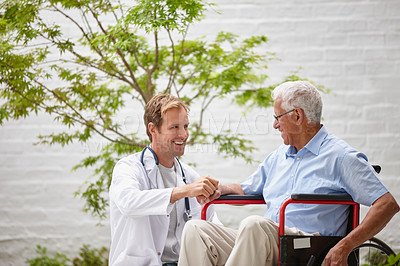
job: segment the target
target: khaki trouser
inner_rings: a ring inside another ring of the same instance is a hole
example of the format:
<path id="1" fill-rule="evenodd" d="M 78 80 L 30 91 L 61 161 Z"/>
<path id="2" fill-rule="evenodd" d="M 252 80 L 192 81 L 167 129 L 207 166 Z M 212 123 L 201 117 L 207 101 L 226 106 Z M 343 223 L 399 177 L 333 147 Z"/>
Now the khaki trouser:
<path id="1" fill-rule="evenodd" d="M 236 266 L 251 265 L 260 266 L 264 265 L 268 266 L 277 265 L 279 253 L 278 246 L 279 241 L 278 236 L 278 224 L 266 218 L 259 216 L 249 216 L 241 222 L 238 231 L 201 220 L 192 220 L 186 223 L 183 233 L 179 261 L 178 266 L 212 266 L 217 265 Z M 296 235 L 311 235 L 294 228 L 289 228 L 285 227 L 285 234 Z"/>

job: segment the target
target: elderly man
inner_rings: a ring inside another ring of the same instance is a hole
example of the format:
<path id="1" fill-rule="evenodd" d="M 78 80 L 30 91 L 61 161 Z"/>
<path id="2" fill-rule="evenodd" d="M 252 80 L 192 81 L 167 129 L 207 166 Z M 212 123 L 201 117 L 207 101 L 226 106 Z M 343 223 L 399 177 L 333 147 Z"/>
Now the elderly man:
<path id="1" fill-rule="evenodd" d="M 184 154 L 185 145 L 189 135 L 188 128 L 189 124 L 188 113 L 188 108 L 184 102 L 173 96 L 165 94 L 161 94 L 152 98 L 145 107 L 144 121 L 151 145 L 142 151 L 123 158 L 115 166 L 109 191 L 110 199 L 110 211 L 111 243 L 109 261 L 110 266 L 149 266 L 162 265 L 173 266 L 177 264 L 183 227 L 189 219 L 200 219 L 201 206 L 198 201 L 202 202 L 215 192 L 218 186 L 218 181 L 208 176 L 201 177 L 189 166 L 178 161 L 177 157 Z M 209 220 L 216 223 L 220 224 L 215 213 L 211 209 Z"/>
<path id="2" fill-rule="evenodd" d="M 218 191 L 222 194 L 232 194 L 263 195 L 267 206 L 264 217 L 250 216 L 242 221 L 238 231 L 223 227 L 213 225 L 205 221 L 194 221 L 186 224 L 184 231 L 179 266 L 192 265 L 278 265 L 278 228 L 279 210 L 282 203 L 294 193 L 337 194 L 348 193 L 357 202 L 371 207 L 361 224 L 330 250 L 325 259 L 325 265 L 346 265 L 351 250 L 380 231 L 399 210 L 398 204 L 378 178 L 372 167 L 368 164 L 366 156 L 353 148 L 342 140 L 328 133 L 326 128 L 321 124 L 322 100 L 319 92 L 310 82 L 299 81 L 284 83 L 273 90 L 275 120 L 273 125 L 281 134 L 284 144 L 269 155 L 253 174 L 240 184 L 219 185 Z M 324 235 L 344 235 L 346 227 L 347 207 L 340 205 L 335 206 L 295 204 L 286 210 L 286 233 L 297 235 L 319 234 Z"/>

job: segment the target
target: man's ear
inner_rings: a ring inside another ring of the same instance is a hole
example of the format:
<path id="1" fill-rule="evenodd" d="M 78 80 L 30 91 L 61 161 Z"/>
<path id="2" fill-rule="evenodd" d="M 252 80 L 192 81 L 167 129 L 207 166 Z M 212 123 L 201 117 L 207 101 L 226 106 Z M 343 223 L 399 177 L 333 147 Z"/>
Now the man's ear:
<path id="1" fill-rule="evenodd" d="M 153 137 L 155 133 L 156 135 L 156 131 L 158 131 L 158 130 L 154 123 L 152 122 L 151 121 L 148 125 L 148 129 L 150 134 L 151 134 Z"/>
<path id="2" fill-rule="evenodd" d="M 300 108 L 296 108 L 294 112 L 294 114 L 296 119 L 296 123 L 299 125 L 301 125 L 305 120 L 305 116 L 304 111 Z"/>

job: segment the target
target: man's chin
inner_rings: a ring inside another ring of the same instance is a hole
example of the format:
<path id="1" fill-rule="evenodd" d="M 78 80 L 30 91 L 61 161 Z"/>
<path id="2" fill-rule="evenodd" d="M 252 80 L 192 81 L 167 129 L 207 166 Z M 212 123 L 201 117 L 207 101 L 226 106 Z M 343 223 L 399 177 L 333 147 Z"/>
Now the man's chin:
<path id="1" fill-rule="evenodd" d="M 181 147 L 176 147 L 174 150 L 175 156 L 183 156 L 185 151 L 185 146 Z"/>

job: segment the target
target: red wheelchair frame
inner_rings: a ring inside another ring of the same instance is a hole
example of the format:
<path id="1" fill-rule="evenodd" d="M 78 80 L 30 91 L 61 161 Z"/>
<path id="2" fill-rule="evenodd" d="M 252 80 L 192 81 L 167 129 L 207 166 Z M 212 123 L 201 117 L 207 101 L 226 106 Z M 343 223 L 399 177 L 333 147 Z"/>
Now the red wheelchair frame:
<path id="1" fill-rule="evenodd" d="M 288 245 L 287 241 L 293 240 L 293 238 L 302 238 L 298 236 L 288 236 L 284 234 L 285 222 L 285 213 L 286 207 L 290 204 L 331 204 L 350 205 L 349 223 L 347 227 L 347 233 L 356 228 L 359 224 L 360 207 L 358 203 L 353 201 L 350 195 L 339 195 L 305 194 L 294 194 L 281 205 L 279 216 L 279 261 L 279 265 L 301 265 L 297 261 L 293 262 L 293 258 L 287 258 Z M 224 195 L 217 199 L 204 205 L 201 214 L 201 219 L 206 221 L 206 212 L 208 207 L 212 204 L 227 204 L 236 205 L 259 204 L 266 204 L 262 195 Z M 330 248 L 343 238 L 338 236 L 313 236 L 314 242 L 319 244 L 322 243 L 326 245 L 316 256 L 312 255 L 308 258 L 301 255 L 305 265 L 312 265 L 315 263 L 322 263 L 323 259 Z M 370 238 L 371 243 L 367 243 L 360 246 L 378 246 L 378 249 L 382 251 L 386 254 L 394 254 L 393 250 L 383 242 L 375 238 Z M 357 248 L 350 259 L 349 256 L 349 265 L 358 265 L 359 255 Z M 379 173 L 381 169 L 379 165 L 374 165 L 375 172 Z M 300 254 L 305 252 L 300 252 L 296 254 Z M 308 257 L 310 254 L 306 253 Z"/>
<path id="2" fill-rule="evenodd" d="M 359 204 L 353 201 L 349 195 L 332 195 L 310 194 L 294 194 L 282 204 L 279 215 L 279 240 L 280 238 L 279 246 L 280 256 L 279 265 L 283 265 L 281 263 L 282 258 L 281 255 L 281 243 L 284 236 L 285 220 L 285 213 L 286 207 L 290 204 L 295 204 L 299 203 L 306 204 L 337 204 L 348 205 L 352 206 L 352 221 L 351 230 L 357 227 L 359 223 Z M 227 204 L 236 205 L 259 204 L 265 204 L 265 202 L 262 195 L 224 195 L 219 198 L 215 200 L 204 205 L 202 209 L 201 218 L 202 220 L 206 220 L 206 212 L 208 208 L 211 204 Z"/>

